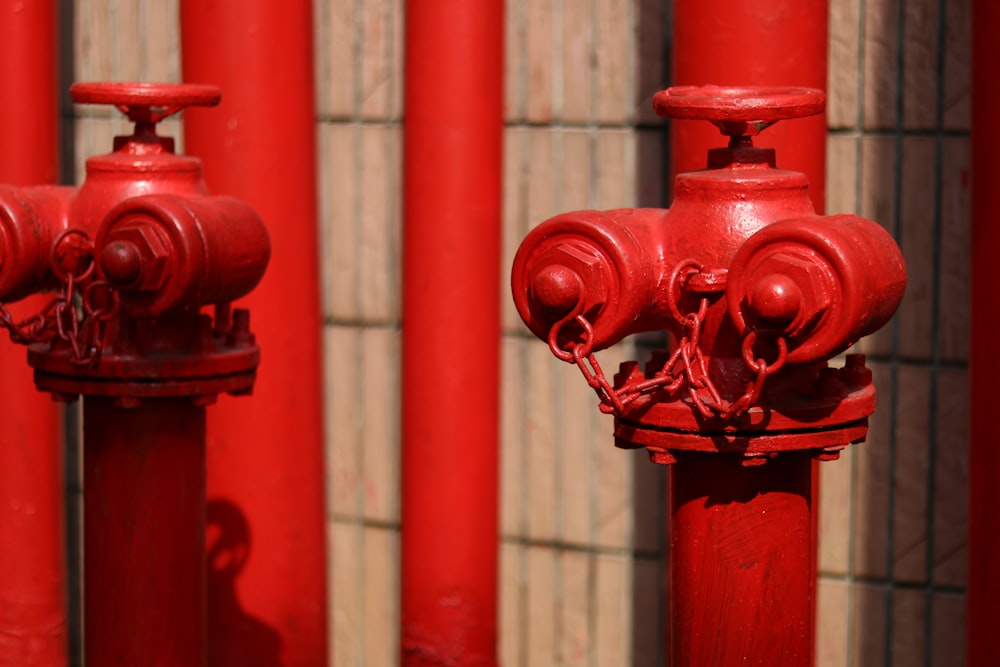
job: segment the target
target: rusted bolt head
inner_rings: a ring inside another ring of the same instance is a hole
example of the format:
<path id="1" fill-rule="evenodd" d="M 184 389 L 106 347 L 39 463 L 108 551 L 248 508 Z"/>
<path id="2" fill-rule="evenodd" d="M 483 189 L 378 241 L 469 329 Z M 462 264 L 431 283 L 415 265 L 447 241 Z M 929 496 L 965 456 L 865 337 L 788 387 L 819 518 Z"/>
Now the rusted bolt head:
<path id="1" fill-rule="evenodd" d="M 531 297 L 542 308 L 556 315 L 568 313 L 582 298 L 584 312 L 597 305 L 603 305 L 607 300 L 606 265 L 603 255 L 591 245 L 578 241 L 566 241 L 555 245 L 540 254 L 535 262 L 531 285 Z"/>
<path id="2" fill-rule="evenodd" d="M 750 307 L 762 319 L 769 323 L 783 323 L 787 334 L 792 337 L 801 332 L 817 320 L 831 304 L 832 279 L 824 265 L 814 258 L 790 251 L 778 251 L 764 258 L 753 269 L 753 273 L 745 283 Z"/>
<path id="3" fill-rule="evenodd" d="M 155 223 L 141 218 L 131 218 L 114 227 L 108 235 L 105 246 L 101 251 L 101 268 L 105 277 L 116 286 L 141 291 L 150 291 L 162 288 L 166 281 L 171 252 L 164 236 Z"/>

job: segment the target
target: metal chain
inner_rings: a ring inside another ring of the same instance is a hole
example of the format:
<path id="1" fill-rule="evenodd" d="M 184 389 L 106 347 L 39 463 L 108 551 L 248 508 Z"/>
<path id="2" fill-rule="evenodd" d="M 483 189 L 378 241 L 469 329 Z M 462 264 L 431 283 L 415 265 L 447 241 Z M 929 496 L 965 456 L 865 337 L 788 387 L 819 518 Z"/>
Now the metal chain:
<path id="1" fill-rule="evenodd" d="M 38 312 L 17 322 L 4 304 L 0 302 L 0 327 L 7 329 L 13 343 L 25 345 L 53 342 L 58 339 L 70 347 L 72 363 L 83 366 L 93 365 L 99 362 L 103 346 L 107 322 L 118 313 L 119 295 L 107 281 L 90 280 L 94 272 L 93 245 L 87 234 L 83 230 L 66 229 L 52 243 L 49 259 L 49 270 L 60 280 L 60 288 L 55 297 Z"/>
<path id="2" fill-rule="evenodd" d="M 551 327 L 548 337 L 549 348 L 557 358 L 576 365 L 599 398 L 601 411 L 618 416 L 635 400 L 654 391 L 661 391 L 673 396 L 685 388 L 695 408 L 704 418 L 736 419 L 755 405 L 763 390 L 766 378 L 783 368 L 787 358 L 787 341 L 780 333 L 749 330 L 742 341 L 741 351 L 744 362 L 755 375 L 742 395 L 731 403 L 723 399 L 709 376 L 699 342 L 709 303 L 707 297 L 701 298 L 697 311 L 681 314 L 674 296 L 674 291 L 683 292 L 683 284 L 692 276 L 702 271 L 702 267 L 694 260 L 684 260 L 675 267 L 670 277 L 667 306 L 684 333 L 667 362 L 650 378 L 628 381 L 620 389 L 615 389 L 602 370 L 593 352 L 594 338 L 592 325 L 581 312 L 583 300 L 569 313 Z M 770 364 L 753 350 L 765 333 L 777 346 L 777 358 Z M 559 341 L 563 328 L 573 321 L 582 329 L 582 341 L 563 344 Z"/>

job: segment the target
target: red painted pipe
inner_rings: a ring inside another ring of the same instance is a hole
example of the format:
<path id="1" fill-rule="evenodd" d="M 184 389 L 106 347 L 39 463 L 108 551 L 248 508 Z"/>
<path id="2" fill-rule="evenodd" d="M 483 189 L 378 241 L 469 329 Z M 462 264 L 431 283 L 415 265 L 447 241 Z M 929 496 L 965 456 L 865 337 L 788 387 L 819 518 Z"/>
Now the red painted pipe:
<path id="1" fill-rule="evenodd" d="M 317 233 L 315 130 L 311 1 L 291 0 L 277 3 L 266 0 L 184 0 L 181 4 L 183 79 L 220 85 L 224 94 L 220 106 L 208 113 L 185 111 L 185 151 L 203 159 L 207 184 L 213 193 L 236 196 L 254 206 L 270 229 L 272 245 L 271 263 L 262 282 L 245 302 L 254 314 L 254 331 L 264 354 L 252 399 L 223 400 L 213 409 L 208 422 L 208 503 L 222 503 L 245 519 L 252 545 L 234 584 L 209 591 L 209 650 L 212 666 L 227 667 L 267 664 L 259 653 L 248 663 L 245 651 L 229 649 L 280 642 L 283 667 L 310 667 L 327 663 L 327 646 L 322 391 Z"/>
<path id="2" fill-rule="evenodd" d="M 827 76 L 828 0 L 674 0 L 672 64 L 672 85 L 753 85 L 802 86 L 826 90 Z M 805 173 L 810 181 L 810 193 L 816 212 L 823 214 L 825 205 L 825 169 L 826 115 L 822 115 L 776 124 L 755 143 L 776 149 L 778 167 Z M 723 145 L 719 131 L 707 123 L 671 123 L 672 173 L 704 168 L 707 148 Z"/>
<path id="3" fill-rule="evenodd" d="M 58 176 L 57 126 L 58 128 L 56 17 L 55 0 L 44 0 L 29 3 L 22 0 L 0 0 L 0 89 L 9 103 L 0 105 L 0 130 L 3 134 L 0 155 L 0 183 L 17 185 L 56 184 Z"/>
<path id="4" fill-rule="evenodd" d="M 723 665 L 769 666 L 773 665 L 812 665 L 812 617 L 810 611 L 811 510 L 810 455 L 802 452 L 784 453 L 763 465 L 746 467 L 738 457 L 710 454 L 679 457 L 672 474 L 671 611 L 675 641 L 671 645 L 672 665 L 690 666 Z"/>
<path id="5" fill-rule="evenodd" d="M 673 85 L 751 85 L 802 86 L 827 90 L 828 3 L 824 0 L 673 0 L 672 81 Z M 776 148 L 778 167 L 807 174 L 809 180 L 809 194 L 816 212 L 825 212 L 826 115 L 822 114 L 777 124 L 756 141 L 757 145 Z M 671 124 L 671 174 L 704 168 L 707 149 L 723 145 L 719 130 L 706 123 L 675 123 Z M 807 614 L 809 631 L 807 664 L 811 664 L 814 639 L 816 560 L 818 532 L 818 513 L 813 502 L 809 530 L 811 556 L 804 561 L 809 573 Z M 809 498 L 818 499 L 818 471 L 813 463 L 798 470 L 811 487 Z M 675 600 L 673 619 L 673 648 L 682 642 L 679 616 L 692 612 L 678 607 Z M 683 473 L 679 464 L 672 470 L 674 484 Z M 675 666 L 702 664 L 697 662 L 674 662 Z M 672 591 L 684 584 L 675 580 L 671 584 Z M 739 478 L 733 478 L 732 489 L 739 485 Z M 717 640 L 703 635 L 705 642 Z"/>
<path id="6" fill-rule="evenodd" d="M 133 407 L 119 407 L 112 398 L 86 397 L 84 401 L 84 430 L 85 664 L 106 667 L 205 667 L 204 559 L 205 409 L 188 399 L 154 399 Z"/>
<path id="7" fill-rule="evenodd" d="M 63 500 L 60 410 L 49 397 L 35 392 L 24 349 L 4 340 L 0 345 L 0 404 L 4 416 L 0 421 L 0 665 L 60 667 L 67 662 L 66 581 L 63 548 Z M 0 87 L 7 102 L 0 104 L 0 183 L 19 185 L 50 184 L 57 183 L 57 131 L 58 123 L 55 1 L 28 2 L 0 0 Z M 15 307 L 15 315 L 36 312 L 40 303 L 36 298 Z"/>
<path id="8" fill-rule="evenodd" d="M 405 41 L 404 206 L 402 376 L 402 662 L 408 667 L 459 665 L 478 667 L 496 665 L 498 493 L 499 310 L 503 44 L 503 2 L 499 0 L 422 0 L 406 3 Z"/>
<path id="9" fill-rule="evenodd" d="M 971 210 L 970 405 L 968 580 L 966 591 L 966 665 L 985 665 L 993 661 L 1000 650 L 1000 639 L 996 631 L 996 620 L 1000 614 L 1000 536 L 996 529 L 996 519 L 1000 512 L 1000 454 L 996 449 L 996 386 L 1000 371 L 1000 347 L 996 342 L 1000 330 L 1000 274 L 997 269 L 997 253 L 1000 248 L 1000 231 L 995 224 L 996 192 L 1000 179 L 1000 164 L 996 161 L 1000 147 L 1000 128 L 995 117 L 1000 104 L 1000 92 L 995 83 L 996 64 L 1000 61 L 1000 44 L 995 37 L 1000 25 L 1000 4 L 987 0 L 972 0 Z"/>

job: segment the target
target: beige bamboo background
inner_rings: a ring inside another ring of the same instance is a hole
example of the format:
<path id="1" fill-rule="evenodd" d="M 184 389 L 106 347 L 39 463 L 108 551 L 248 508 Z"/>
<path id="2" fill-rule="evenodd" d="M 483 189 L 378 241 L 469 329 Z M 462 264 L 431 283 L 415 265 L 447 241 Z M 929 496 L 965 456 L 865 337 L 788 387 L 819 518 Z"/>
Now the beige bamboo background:
<path id="1" fill-rule="evenodd" d="M 969 0 L 833 0 L 831 4 L 827 212 L 854 212 L 880 221 L 897 235 L 909 264 L 910 286 L 894 325 L 860 346 L 872 356 L 881 400 L 869 442 L 822 468 L 818 665 L 961 665 L 965 573 Z M 400 187 L 403 0 L 315 0 L 317 122 L 325 330 L 332 660 L 339 667 L 394 665 L 398 616 L 399 434 L 398 426 Z M 665 621 L 664 470 L 611 445 L 611 424 L 575 370 L 553 359 L 544 345 L 525 334 L 504 291 L 494 298 L 504 307 L 501 554 L 501 658 L 505 667 L 568 665 L 663 665 Z M 553 214 L 581 207 L 665 206 L 665 136 L 648 103 L 652 93 L 668 84 L 669 6 L 662 0 L 507 0 L 505 268 L 525 230 Z M 65 0 L 64 31 L 71 42 L 74 80 L 179 80 L 177 0 Z M 106 151 L 122 125 L 105 112 L 66 108 L 74 132 L 77 175 L 87 155 Z M 642 352 L 625 344 L 603 355 L 607 367 Z"/>

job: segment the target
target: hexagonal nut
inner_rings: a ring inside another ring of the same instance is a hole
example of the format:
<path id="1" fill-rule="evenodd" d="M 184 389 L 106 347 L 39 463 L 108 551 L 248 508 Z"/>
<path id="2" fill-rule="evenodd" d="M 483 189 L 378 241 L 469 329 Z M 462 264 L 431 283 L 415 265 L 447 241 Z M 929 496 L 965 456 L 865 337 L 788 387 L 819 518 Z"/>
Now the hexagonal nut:
<path id="1" fill-rule="evenodd" d="M 578 275 L 583 286 L 584 312 L 605 303 L 608 298 L 606 279 L 607 264 L 599 250 L 591 245 L 579 240 L 567 240 L 551 246 L 539 254 L 532 264 L 529 285 L 534 285 L 537 278 L 552 267 L 564 267 Z M 534 294 L 533 299 L 537 300 Z"/>
<path id="2" fill-rule="evenodd" d="M 129 289 L 140 291 L 150 291 L 162 288 L 166 282 L 169 264 L 172 256 L 171 248 L 156 224 L 138 217 L 117 225 L 108 234 L 102 255 L 116 243 L 128 243 L 138 251 L 140 271 L 138 278 L 128 285 Z"/>
<path id="3" fill-rule="evenodd" d="M 798 313 L 785 329 L 787 335 L 794 336 L 814 324 L 832 303 L 835 281 L 823 264 L 810 257 L 787 250 L 780 250 L 767 256 L 756 263 L 743 283 L 748 302 L 756 286 L 770 276 L 784 276 L 791 280 L 801 293 L 801 299 L 798 306 Z"/>

